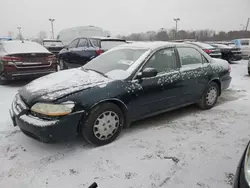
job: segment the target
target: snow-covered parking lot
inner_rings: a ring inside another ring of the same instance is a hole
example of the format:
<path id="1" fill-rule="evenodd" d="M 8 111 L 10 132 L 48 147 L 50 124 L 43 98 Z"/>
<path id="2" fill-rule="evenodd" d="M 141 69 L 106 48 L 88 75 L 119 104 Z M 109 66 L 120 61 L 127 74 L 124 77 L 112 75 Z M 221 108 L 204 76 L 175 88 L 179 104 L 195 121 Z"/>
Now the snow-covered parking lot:
<path id="1" fill-rule="evenodd" d="M 17 127 L 13 127 L 9 115 L 8 109 L 16 92 L 23 84 L 19 83 L 14 85 L 0 86 L 0 187 L 20 187 L 27 188 L 48 187 L 73 188 L 86 187 L 95 181 L 102 188 L 119 188 L 160 187 L 181 188 L 185 187 L 192 188 L 226 188 L 231 187 L 232 180 L 240 157 L 250 137 L 250 78 L 247 74 L 247 61 L 242 61 L 232 65 L 232 74 L 233 79 L 230 88 L 222 94 L 215 108 L 204 112 L 195 106 L 188 107 L 141 121 L 134 124 L 128 129 L 124 130 L 122 135 L 115 142 L 103 147 L 93 147 L 86 143 L 81 137 L 66 142 L 54 144 L 44 144 L 26 136 Z"/>

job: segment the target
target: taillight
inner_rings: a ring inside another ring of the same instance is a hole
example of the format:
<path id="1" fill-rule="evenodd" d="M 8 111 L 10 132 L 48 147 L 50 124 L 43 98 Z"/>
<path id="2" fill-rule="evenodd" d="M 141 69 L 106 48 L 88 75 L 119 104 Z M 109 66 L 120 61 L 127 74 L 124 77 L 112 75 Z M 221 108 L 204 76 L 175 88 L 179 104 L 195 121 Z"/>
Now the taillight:
<path id="1" fill-rule="evenodd" d="M 21 57 L 9 56 L 4 56 L 0 58 L 2 59 L 0 60 L 10 62 L 22 61 L 23 60 Z"/>
<path id="2" fill-rule="evenodd" d="M 56 60 L 56 56 L 55 55 L 51 55 L 45 58 L 47 59 L 45 60 L 52 61 Z"/>
<path id="3" fill-rule="evenodd" d="M 202 50 L 208 54 L 212 52 L 208 49 L 204 49 Z"/>
<path id="4" fill-rule="evenodd" d="M 100 49 L 98 50 L 96 50 L 97 55 L 99 55 L 103 53 L 104 51 Z"/>

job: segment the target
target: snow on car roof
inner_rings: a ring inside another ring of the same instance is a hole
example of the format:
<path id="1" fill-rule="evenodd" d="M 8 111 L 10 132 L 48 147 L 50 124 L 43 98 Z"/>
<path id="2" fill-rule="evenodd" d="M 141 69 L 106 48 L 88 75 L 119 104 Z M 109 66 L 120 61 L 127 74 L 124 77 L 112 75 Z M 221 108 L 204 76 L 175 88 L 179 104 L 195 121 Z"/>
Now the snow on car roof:
<path id="1" fill-rule="evenodd" d="M 150 49 L 153 50 L 157 49 L 161 47 L 165 47 L 180 46 L 190 46 L 190 45 L 182 43 L 168 42 L 158 41 L 154 41 L 156 42 L 138 42 L 132 43 L 121 45 L 123 47 L 140 48 Z"/>
<path id="2" fill-rule="evenodd" d="M 23 41 L 18 40 L 14 40 L 12 41 L 4 41 L 0 43 L 4 45 L 3 46 L 6 52 L 10 54 L 30 53 L 50 53 L 46 48 L 39 44 L 35 42 L 27 41 L 21 42 Z"/>
<path id="3" fill-rule="evenodd" d="M 43 39 L 43 42 L 48 42 L 46 41 L 51 42 L 63 42 L 61 40 L 57 39 Z"/>

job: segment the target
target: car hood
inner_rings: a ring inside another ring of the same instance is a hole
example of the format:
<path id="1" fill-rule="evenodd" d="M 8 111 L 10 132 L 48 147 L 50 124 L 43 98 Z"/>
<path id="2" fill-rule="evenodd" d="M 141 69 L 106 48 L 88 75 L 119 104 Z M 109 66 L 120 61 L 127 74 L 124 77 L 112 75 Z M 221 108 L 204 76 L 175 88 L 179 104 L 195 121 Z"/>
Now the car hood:
<path id="1" fill-rule="evenodd" d="M 54 73 L 37 79 L 28 84 L 19 90 L 19 93 L 25 102 L 30 105 L 38 101 L 53 101 L 63 97 L 70 94 L 86 89 L 96 86 L 104 87 L 107 83 L 111 81 L 111 79 L 104 76 L 100 74 L 90 70 L 87 71 L 80 68 L 75 69 L 71 69 Z"/>

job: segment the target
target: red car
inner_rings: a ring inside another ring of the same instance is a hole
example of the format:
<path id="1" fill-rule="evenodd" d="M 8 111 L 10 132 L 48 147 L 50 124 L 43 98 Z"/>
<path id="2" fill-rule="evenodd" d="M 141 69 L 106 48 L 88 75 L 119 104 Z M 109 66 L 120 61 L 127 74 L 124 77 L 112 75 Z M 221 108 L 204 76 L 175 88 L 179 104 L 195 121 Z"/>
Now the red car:
<path id="1" fill-rule="evenodd" d="M 27 78 L 36 78 L 47 74 L 52 73 L 57 71 L 56 57 L 44 47 L 38 43 L 27 41 L 1 41 L 0 44 L 0 84 L 5 84 L 9 80 L 13 80 Z"/>

